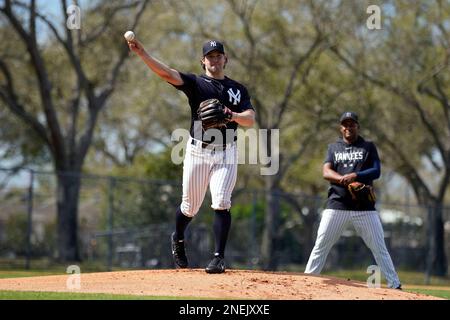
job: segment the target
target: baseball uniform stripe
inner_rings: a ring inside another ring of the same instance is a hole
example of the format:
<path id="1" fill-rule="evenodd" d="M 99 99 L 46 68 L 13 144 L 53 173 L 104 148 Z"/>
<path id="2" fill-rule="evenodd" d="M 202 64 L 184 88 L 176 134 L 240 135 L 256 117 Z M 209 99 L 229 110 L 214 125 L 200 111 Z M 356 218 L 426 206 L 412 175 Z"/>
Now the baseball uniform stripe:
<path id="1" fill-rule="evenodd" d="M 229 164 L 226 158 L 235 155 L 235 146 L 228 149 L 217 154 L 216 163 L 214 164 L 213 171 L 211 178 L 210 189 L 212 197 L 212 208 L 222 210 L 231 208 L 231 199 L 232 191 L 235 185 L 237 176 L 237 163 Z"/>
<path id="2" fill-rule="evenodd" d="M 338 210 L 327 209 L 323 211 L 321 222 L 319 226 L 316 243 L 312 251 L 306 267 L 305 273 L 319 274 L 323 268 L 330 250 L 342 234 L 349 222 L 349 215 L 345 214 L 345 212 Z"/>
<path id="3" fill-rule="evenodd" d="M 319 274 L 324 266 L 330 250 L 339 238 L 347 226 L 351 222 L 355 229 L 358 235 L 362 237 L 365 243 L 372 253 L 378 266 L 386 277 L 389 287 L 394 288 L 400 285 L 400 281 L 396 272 L 391 258 L 385 244 L 383 230 L 380 218 L 377 211 L 352 211 L 329 209 L 325 209 L 323 213 L 318 232 L 316 242 L 305 269 L 305 273 Z"/>
<path id="4" fill-rule="evenodd" d="M 377 264 L 385 276 L 388 283 L 388 286 L 394 288 L 401 285 L 391 258 L 385 244 L 383 230 L 379 215 L 376 211 L 371 211 L 358 214 L 354 213 L 353 224 L 357 232 L 362 238 L 371 251 Z"/>
<path id="5" fill-rule="evenodd" d="M 190 140 L 188 144 L 183 171 L 183 194 L 181 208 L 183 213 L 190 217 L 195 216 L 200 208 L 205 196 L 208 185 L 209 183 L 212 200 L 212 207 L 215 209 L 229 209 L 231 206 L 231 195 L 237 179 L 237 167 L 236 146 L 235 144 L 222 151 L 213 151 L 207 148 L 202 148 L 200 144 L 192 145 Z"/>
<path id="6" fill-rule="evenodd" d="M 190 144 L 188 144 L 183 171 L 183 192 L 181 209 L 184 214 L 191 217 L 196 215 L 204 199 L 209 181 L 210 177 L 210 169 L 211 165 L 209 161 L 204 157 L 202 152 Z"/>

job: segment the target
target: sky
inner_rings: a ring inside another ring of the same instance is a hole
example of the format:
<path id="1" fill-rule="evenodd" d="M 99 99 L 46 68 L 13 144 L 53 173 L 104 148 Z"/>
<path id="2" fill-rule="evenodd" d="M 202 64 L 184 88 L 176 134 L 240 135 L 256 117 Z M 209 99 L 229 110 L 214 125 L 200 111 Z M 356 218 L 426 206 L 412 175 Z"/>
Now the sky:
<path id="1" fill-rule="evenodd" d="M 55 16 L 61 16 L 61 0 L 38 0 L 37 2 L 39 11 L 42 12 L 51 14 Z M 89 1 L 85 0 L 78 0 L 78 4 L 82 10 L 87 5 Z M 67 1 L 68 5 L 72 5 L 73 1 Z"/>

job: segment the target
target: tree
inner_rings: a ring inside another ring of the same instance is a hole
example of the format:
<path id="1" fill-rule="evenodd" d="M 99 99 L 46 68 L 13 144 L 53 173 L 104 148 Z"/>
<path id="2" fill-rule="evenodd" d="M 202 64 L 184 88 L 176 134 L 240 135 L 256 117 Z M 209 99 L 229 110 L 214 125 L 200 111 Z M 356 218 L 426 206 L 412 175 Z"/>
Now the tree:
<path id="1" fill-rule="evenodd" d="M 0 12 L 17 36 L 26 53 L 23 63 L 28 67 L 29 72 L 26 76 L 33 75 L 34 79 L 29 87 L 29 92 L 19 92 L 17 82 L 22 81 L 10 67 L 9 58 L 0 53 L 0 70 L 3 77 L 0 92 L 0 97 L 4 105 L 38 136 L 48 149 L 57 175 L 57 211 L 58 256 L 61 261 L 70 261 L 79 260 L 77 241 L 77 223 L 80 176 L 86 155 L 91 145 L 99 114 L 115 89 L 121 69 L 128 55 L 128 50 L 122 38 L 123 31 L 127 29 L 135 29 L 148 1 L 127 1 L 120 4 L 103 1 L 97 2 L 88 11 L 92 19 L 84 22 L 88 30 L 80 29 L 70 30 L 64 26 L 69 17 L 67 0 L 61 0 L 60 5 L 65 22 L 59 25 L 38 10 L 35 0 L 31 0 L 26 4 L 19 1 L 5 0 Z M 44 27 L 51 33 L 51 37 L 43 40 L 39 31 Z M 30 94 L 38 97 L 36 105 L 28 104 Z M 124 12 L 128 14 L 125 19 L 120 14 Z"/>

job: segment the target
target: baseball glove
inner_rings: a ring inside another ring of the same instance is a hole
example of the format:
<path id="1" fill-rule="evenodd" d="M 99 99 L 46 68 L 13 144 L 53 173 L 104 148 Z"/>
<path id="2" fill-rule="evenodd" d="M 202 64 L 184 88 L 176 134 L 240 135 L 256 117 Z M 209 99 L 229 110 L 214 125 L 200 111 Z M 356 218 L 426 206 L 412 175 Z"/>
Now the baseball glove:
<path id="1" fill-rule="evenodd" d="M 376 200 L 375 194 L 373 190 L 373 187 L 369 185 L 366 185 L 360 182 L 353 182 L 348 185 L 348 191 L 350 192 L 352 199 L 356 204 L 359 208 L 361 206 L 374 204 Z"/>
<path id="2" fill-rule="evenodd" d="M 200 103 L 198 111 L 197 111 L 199 119 L 201 120 L 202 124 L 204 130 L 207 130 L 211 128 L 220 128 L 224 127 L 227 123 L 231 121 L 232 113 L 230 109 L 225 106 L 217 99 L 209 99 Z"/>

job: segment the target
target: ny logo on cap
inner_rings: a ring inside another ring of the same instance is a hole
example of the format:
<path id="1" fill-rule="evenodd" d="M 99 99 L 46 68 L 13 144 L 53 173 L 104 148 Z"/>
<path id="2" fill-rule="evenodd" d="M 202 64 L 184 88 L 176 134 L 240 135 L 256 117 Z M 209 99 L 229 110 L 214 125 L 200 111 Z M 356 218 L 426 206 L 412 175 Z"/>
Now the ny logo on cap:
<path id="1" fill-rule="evenodd" d="M 352 117 L 352 114 L 349 112 L 347 112 L 346 115 L 346 117 Z"/>
<path id="2" fill-rule="evenodd" d="M 215 47 L 216 47 L 217 43 L 216 45 L 216 41 L 210 41 L 210 46 Z"/>

